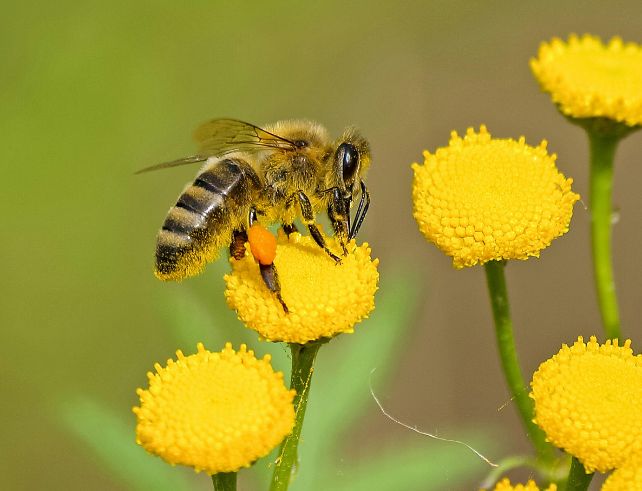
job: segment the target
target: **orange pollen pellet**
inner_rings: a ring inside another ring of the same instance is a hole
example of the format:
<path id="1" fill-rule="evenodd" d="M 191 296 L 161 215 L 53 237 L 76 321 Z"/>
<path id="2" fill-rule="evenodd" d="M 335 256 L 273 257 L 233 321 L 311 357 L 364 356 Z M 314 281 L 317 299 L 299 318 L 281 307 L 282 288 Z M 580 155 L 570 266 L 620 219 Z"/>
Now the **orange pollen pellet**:
<path id="1" fill-rule="evenodd" d="M 250 227 L 247 233 L 251 251 L 255 259 L 262 265 L 269 265 L 273 263 L 276 255 L 276 237 L 268 230 L 264 227 L 256 223 Z"/>

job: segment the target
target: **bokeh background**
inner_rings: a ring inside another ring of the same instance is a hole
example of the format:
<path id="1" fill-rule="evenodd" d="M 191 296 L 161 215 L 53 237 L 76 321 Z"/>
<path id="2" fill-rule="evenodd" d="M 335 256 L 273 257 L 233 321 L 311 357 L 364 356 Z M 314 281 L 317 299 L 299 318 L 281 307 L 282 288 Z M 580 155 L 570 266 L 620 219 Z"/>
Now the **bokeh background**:
<path id="1" fill-rule="evenodd" d="M 528 448 L 500 373 L 482 267 L 456 272 L 447 258 L 421 238 L 410 212 L 411 162 L 421 160 L 421 151 L 447 145 L 450 131 L 486 124 L 495 137 L 525 137 L 533 145 L 546 138 L 562 172 L 575 179 L 574 189 L 587 199 L 587 141 L 581 130 L 566 123 L 535 83 L 527 64 L 542 40 L 577 32 L 642 42 L 642 3 L 569 1 L 521 2 L 494 1 L 324 2 L 90 2 L 7 3 L 0 21 L 0 161 L 3 210 L 0 246 L 3 268 L 0 284 L 0 479 L 4 490 L 59 489 L 121 490 L 131 487 L 73 424 L 89 406 L 114 416 L 133 440 L 135 388 L 146 383 L 145 372 L 180 348 L 193 352 L 195 339 L 249 341 L 259 354 L 275 350 L 286 368 L 285 350 L 258 341 L 224 308 L 222 275 L 228 266 L 221 260 L 200 277 L 180 284 L 162 284 L 151 275 L 155 236 L 167 209 L 197 169 L 185 168 L 134 176 L 138 168 L 193 153 L 192 129 L 207 118 L 230 116 L 259 124 L 296 116 L 318 120 L 336 135 L 348 124 L 358 125 L 373 145 L 374 160 L 368 180 L 373 205 L 361 233 L 381 262 L 381 297 L 392 288 L 404 294 L 393 307 L 404 312 L 382 312 L 322 350 L 318 371 L 344 357 L 375 329 L 386 329 L 388 316 L 406 316 L 389 363 L 379 364 L 376 350 L 362 362 L 364 369 L 378 368 L 373 384 L 386 409 L 405 422 L 447 437 L 486 431 L 479 449 L 495 460 Z M 525 374 L 578 335 L 601 334 L 592 285 L 586 207 L 578 203 L 569 233 L 535 259 L 509 265 L 508 278 L 517 338 Z M 624 333 L 641 347 L 639 311 L 642 262 L 641 133 L 625 139 L 617 155 L 614 202 L 620 213 L 613 240 Z M 363 413 L 353 421 L 337 454 L 337 475 L 374 451 L 399 443 L 436 449 L 452 445 L 415 435 L 386 419 L 368 396 L 368 376 L 353 381 L 353 390 L 367 395 Z M 444 474 L 457 463 L 475 471 L 434 489 L 473 489 L 490 469 L 469 451 L 458 449 L 442 465 Z M 217 322 L 181 334 L 172 318 L 194 311 Z M 210 489 L 207 477 L 182 469 L 169 470 L 181 474 L 197 489 Z M 303 461 L 302 475 L 315 464 Z"/>

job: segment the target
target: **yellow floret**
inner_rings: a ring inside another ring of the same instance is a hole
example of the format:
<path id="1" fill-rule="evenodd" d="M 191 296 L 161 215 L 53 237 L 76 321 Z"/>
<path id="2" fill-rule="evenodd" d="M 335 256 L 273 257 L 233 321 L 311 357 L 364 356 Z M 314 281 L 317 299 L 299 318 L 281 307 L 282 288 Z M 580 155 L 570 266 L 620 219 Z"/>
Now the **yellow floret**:
<path id="1" fill-rule="evenodd" d="M 530 62 L 532 70 L 544 91 L 550 93 L 552 99 L 564 114 L 575 118 L 605 117 L 632 126 L 642 125 L 642 46 L 632 43 L 625 43 L 618 37 L 613 38 L 605 46 L 598 37 L 587 35 L 580 37 L 571 34 L 567 43 L 555 37 L 550 43 L 542 43 L 539 49 L 538 57 Z"/>
<path id="2" fill-rule="evenodd" d="M 577 458 L 589 472 L 595 471 L 604 472 L 618 467 L 642 448 L 642 355 L 633 355 L 628 339 L 623 346 L 618 346 L 617 340 L 600 345 L 594 336 L 585 344 L 580 336 L 571 348 L 564 344 L 558 354 L 541 364 L 533 376 L 531 396 L 535 403 L 535 422 L 545 431 L 548 440 Z"/>
<path id="3" fill-rule="evenodd" d="M 493 490 L 494 491 L 540 491 L 540 489 L 533 480 L 529 480 L 526 484 L 519 484 L 511 485 L 509 478 L 505 478 L 498 482 Z M 541 491 L 557 491 L 557 487 L 555 484 L 551 484 L 546 488 Z"/>
<path id="4" fill-rule="evenodd" d="M 378 284 L 377 259 L 371 260 L 369 244 L 358 246 L 352 240 L 348 245 L 348 254 L 338 264 L 308 236 L 293 233 L 289 237 L 279 234 L 275 264 L 279 276 L 282 297 L 290 312 L 286 313 L 274 294 L 268 290 L 261 277 L 258 266 L 249 253 L 241 260 L 230 259 L 234 271 L 225 277 L 227 288 L 225 293 L 229 306 L 237 311 L 238 317 L 249 327 L 257 331 L 266 340 L 301 344 L 323 338 L 330 338 L 340 333 L 353 332 L 354 324 L 367 317 L 374 307 L 374 295 Z M 336 240 L 328 238 L 328 246 L 338 252 L 339 247 Z"/>
<path id="5" fill-rule="evenodd" d="M 282 373 L 272 371 L 269 354 L 259 361 L 243 344 L 237 353 L 229 343 L 220 353 L 209 352 L 199 342 L 198 353 L 188 356 L 177 350 L 177 360 L 168 360 L 166 368 L 156 363 L 156 373 L 148 372 L 149 390 L 138 389 L 140 407 L 132 408 L 137 417 L 137 442 L 150 452 L 159 456 L 169 463 L 186 465 L 207 473 L 234 472 L 251 465 L 255 460 L 266 455 L 290 433 L 294 423 L 293 392 L 285 388 Z"/>
<path id="6" fill-rule="evenodd" d="M 413 190 L 414 216 L 424 236 L 446 254 L 453 258 L 453 265 L 458 268 L 480 264 L 493 260 L 520 259 L 536 256 L 555 238 L 567 232 L 574 204 L 580 197 L 571 191 L 572 179 L 565 178 L 555 167 L 555 155 L 548 155 L 545 141 L 537 147 L 527 146 L 523 137 L 517 141 L 510 139 L 492 139 L 485 126 L 481 126 L 478 134 L 470 127 L 463 139 L 453 132 L 448 147 L 440 148 L 433 154 L 424 151 L 425 165 L 413 164 L 414 175 Z"/>

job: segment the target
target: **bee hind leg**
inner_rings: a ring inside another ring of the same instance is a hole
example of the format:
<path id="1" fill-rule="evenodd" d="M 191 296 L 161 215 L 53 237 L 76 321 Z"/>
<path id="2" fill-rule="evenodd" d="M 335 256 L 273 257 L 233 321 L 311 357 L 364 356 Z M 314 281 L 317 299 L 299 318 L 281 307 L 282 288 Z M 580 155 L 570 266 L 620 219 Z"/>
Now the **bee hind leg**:
<path id="1" fill-rule="evenodd" d="M 283 299 L 281 295 L 281 289 L 277 271 L 274 263 L 272 263 L 267 265 L 259 264 L 261 276 L 265 284 L 268 288 L 276 297 L 282 306 L 286 314 L 289 313 L 289 310 Z"/>
<path id="2" fill-rule="evenodd" d="M 259 265 L 261 276 L 264 283 L 267 287 L 276 297 L 283 308 L 285 314 L 290 312 L 282 297 L 281 292 L 281 288 L 278 275 L 274 261 L 276 254 L 276 241 L 271 233 L 257 222 L 257 210 L 252 206 L 248 218 L 249 229 L 245 236 L 246 241 L 249 241 L 252 254 Z"/>
<path id="3" fill-rule="evenodd" d="M 261 276 L 263 281 L 269 290 L 274 293 L 279 302 L 282 306 L 286 314 L 290 312 L 281 295 L 281 289 L 277 271 L 274 263 L 264 265 L 259 262 Z M 245 255 L 246 250 L 245 245 L 248 240 L 248 236 L 245 229 L 242 229 L 233 231 L 233 237 L 229 247 L 231 256 L 238 260 L 242 259 Z"/>

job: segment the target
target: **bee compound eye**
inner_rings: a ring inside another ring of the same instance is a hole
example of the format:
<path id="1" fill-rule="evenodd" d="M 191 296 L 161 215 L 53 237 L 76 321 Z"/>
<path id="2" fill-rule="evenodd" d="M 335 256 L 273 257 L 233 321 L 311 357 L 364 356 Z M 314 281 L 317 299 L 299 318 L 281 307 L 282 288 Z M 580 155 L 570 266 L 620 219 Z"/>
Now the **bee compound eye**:
<path id="1" fill-rule="evenodd" d="M 349 143 L 342 143 L 337 150 L 337 155 L 341 160 L 344 183 L 352 180 L 358 167 L 359 157 L 359 153 L 355 146 Z"/>

